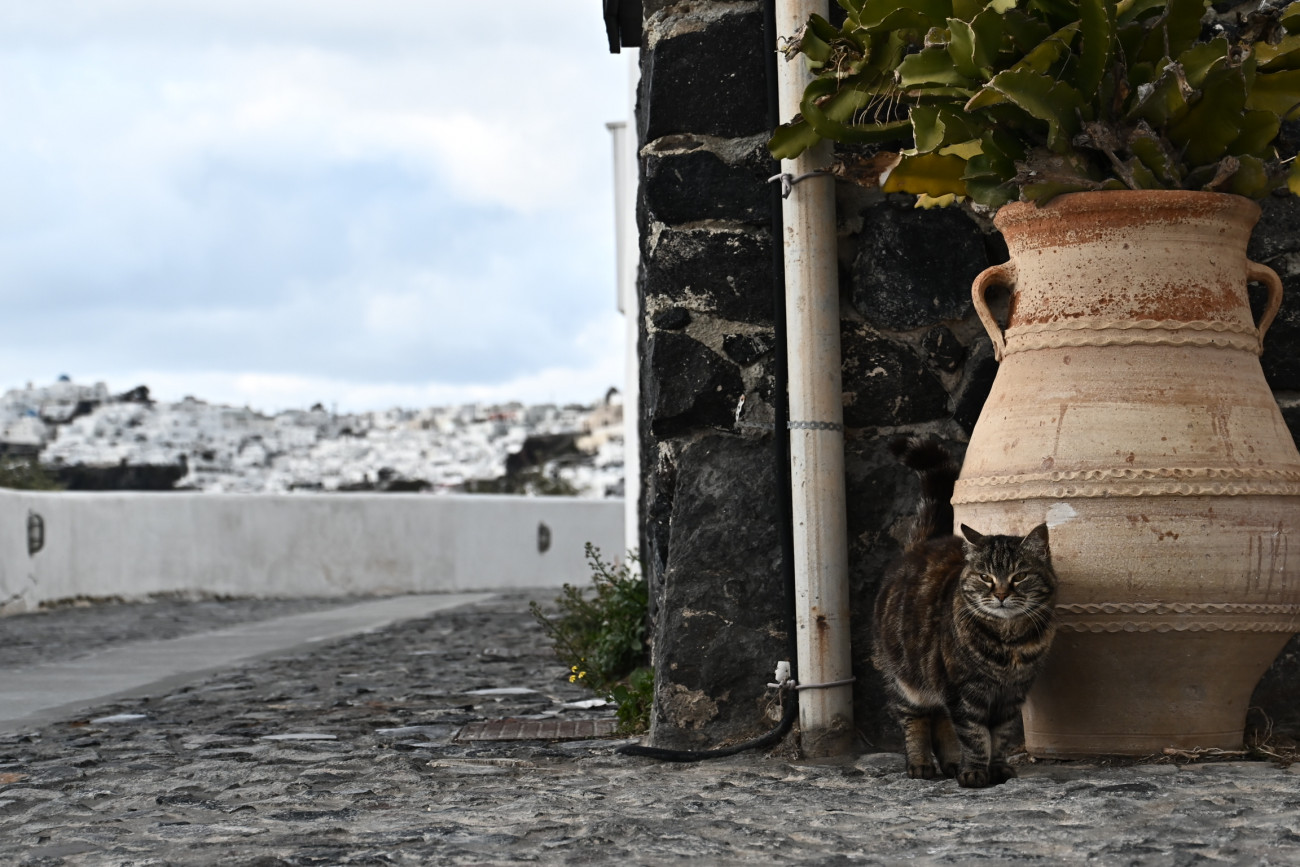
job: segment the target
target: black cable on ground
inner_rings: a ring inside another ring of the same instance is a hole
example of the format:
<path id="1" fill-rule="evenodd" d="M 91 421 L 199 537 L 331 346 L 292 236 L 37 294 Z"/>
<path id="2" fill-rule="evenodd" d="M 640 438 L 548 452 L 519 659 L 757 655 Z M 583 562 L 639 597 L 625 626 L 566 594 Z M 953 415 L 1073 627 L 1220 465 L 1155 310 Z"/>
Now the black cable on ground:
<path id="1" fill-rule="evenodd" d="M 797 690 L 790 686 L 782 686 L 780 695 L 784 708 L 782 719 L 775 728 L 757 738 L 727 747 L 703 750 L 680 750 L 651 747 L 638 744 L 621 746 L 614 751 L 619 754 L 657 759 L 662 761 L 691 762 L 730 756 L 749 750 L 777 745 L 791 728 L 798 713 Z"/>

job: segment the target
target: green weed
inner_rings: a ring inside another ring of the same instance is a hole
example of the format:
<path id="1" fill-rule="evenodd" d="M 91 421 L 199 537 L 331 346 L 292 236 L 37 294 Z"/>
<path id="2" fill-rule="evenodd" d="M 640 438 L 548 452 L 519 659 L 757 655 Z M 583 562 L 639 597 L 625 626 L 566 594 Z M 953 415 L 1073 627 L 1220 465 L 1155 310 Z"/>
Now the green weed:
<path id="1" fill-rule="evenodd" d="M 607 563 L 601 558 L 599 550 L 588 542 L 585 555 L 592 569 L 591 585 L 585 589 L 566 583 L 556 601 L 558 612 L 549 615 L 538 603 L 531 603 L 531 612 L 553 644 L 557 656 L 569 666 L 569 680 L 586 686 L 617 705 L 620 728 L 629 734 L 647 729 L 653 690 L 653 672 L 648 668 L 649 648 L 647 640 L 648 590 L 647 581 L 627 563 L 615 565 Z"/>

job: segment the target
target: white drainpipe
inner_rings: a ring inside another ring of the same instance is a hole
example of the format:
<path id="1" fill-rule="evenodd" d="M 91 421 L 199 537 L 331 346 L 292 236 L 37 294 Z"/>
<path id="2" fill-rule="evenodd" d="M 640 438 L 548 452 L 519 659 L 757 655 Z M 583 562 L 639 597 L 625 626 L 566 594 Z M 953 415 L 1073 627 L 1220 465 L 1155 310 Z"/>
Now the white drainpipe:
<path id="1" fill-rule="evenodd" d="M 783 219 L 789 373 L 789 407 L 797 637 L 801 748 L 807 757 L 841 756 L 854 748 L 844 467 L 839 308 L 834 180 L 826 175 L 803 176 L 828 168 L 832 159 L 831 142 L 824 142 L 793 160 L 782 160 L 780 171 L 795 181 L 783 203 Z M 799 100 L 812 78 L 801 55 L 790 61 L 777 57 L 780 117 L 790 120 L 799 110 Z M 828 17 L 828 0 L 775 0 L 778 45 L 797 34 L 813 13 Z"/>

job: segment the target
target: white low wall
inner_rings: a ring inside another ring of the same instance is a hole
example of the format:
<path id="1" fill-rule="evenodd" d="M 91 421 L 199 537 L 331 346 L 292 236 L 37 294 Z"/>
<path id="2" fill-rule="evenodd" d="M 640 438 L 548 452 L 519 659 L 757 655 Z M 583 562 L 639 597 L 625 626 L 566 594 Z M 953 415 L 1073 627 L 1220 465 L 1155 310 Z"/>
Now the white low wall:
<path id="1" fill-rule="evenodd" d="M 141 597 L 164 592 L 268 597 L 419 593 L 586 585 L 591 575 L 584 559 L 584 543 L 591 542 L 611 561 L 624 556 L 624 501 L 479 495 L 349 494 L 240 495 L 173 493 L 53 493 L 0 490 L 0 613 L 32 609 L 43 602 L 80 597 Z M 42 549 L 28 554 L 28 514 L 39 515 L 45 529 Z M 539 525 L 549 528 L 550 548 L 539 551 Z"/>

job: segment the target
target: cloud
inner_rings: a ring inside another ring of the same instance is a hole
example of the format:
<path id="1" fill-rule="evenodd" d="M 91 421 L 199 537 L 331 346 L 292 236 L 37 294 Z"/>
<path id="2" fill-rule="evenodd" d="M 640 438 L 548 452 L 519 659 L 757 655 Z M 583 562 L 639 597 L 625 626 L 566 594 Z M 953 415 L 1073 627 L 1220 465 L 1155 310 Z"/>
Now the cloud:
<path id="1" fill-rule="evenodd" d="M 0 98 L 8 117 L 33 122 L 46 146 L 129 168 L 143 164 L 156 170 L 197 150 L 214 150 L 251 159 L 352 159 L 377 153 L 419 165 L 482 198 L 512 207 L 530 207 L 564 189 L 582 192 L 573 181 L 590 173 L 589 158 L 607 156 L 601 123 L 625 114 L 623 64 L 605 53 L 599 12 L 585 2 L 498 2 L 487 15 L 478 4 L 410 2 L 315 2 L 305 16 L 301 2 L 126 2 L 68 3 L 55 0 L 10 14 L 0 60 L 8 85 Z"/>
<path id="2" fill-rule="evenodd" d="M 545 387 L 535 371 L 599 369 L 574 336 L 607 319 L 613 304 L 612 170 L 604 122 L 626 115 L 626 66 L 606 53 L 598 8 L 586 2 L 502 2 L 487 15 L 480 4 L 331 0 L 311 4 L 274 0 L 184 3 L 106 0 L 94 3 L 51 1 L 8 8 L 0 32 L 0 189 L 0 299 L 13 332 L 0 356 L 15 378 L 45 380 L 63 371 L 88 380 L 123 370 L 217 377 L 211 382 L 314 381 L 396 388 Z"/>

